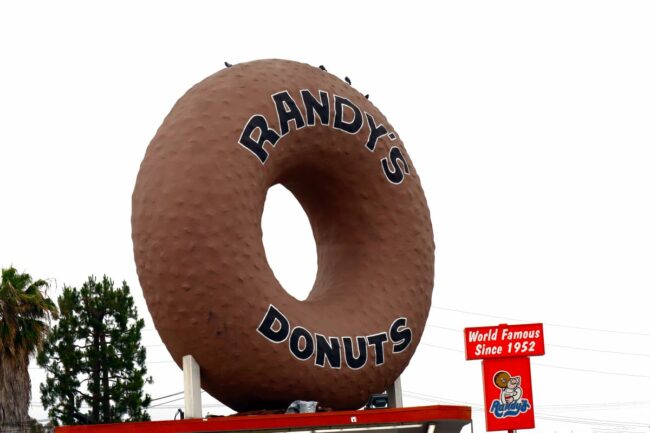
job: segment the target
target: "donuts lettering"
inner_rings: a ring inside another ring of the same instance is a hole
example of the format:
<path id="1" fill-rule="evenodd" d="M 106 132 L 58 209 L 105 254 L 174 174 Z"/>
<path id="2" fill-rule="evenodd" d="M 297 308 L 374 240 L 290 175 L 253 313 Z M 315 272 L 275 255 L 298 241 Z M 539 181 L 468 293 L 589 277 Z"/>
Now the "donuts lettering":
<path id="1" fill-rule="evenodd" d="M 305 64 L 282 60 L 261 60 L 230 66 L 195 85 L 175 104 L 150 143 L 141 164 L 132 198 L 132 234 L 138 278 L 157 331 L 176 363 L 182 366 L 182 356 L 192 354 L 201 367 L 201 388 L 236 411 L 286 408 L 293 400 L 314 400 L 334 409 L 354 409 L 363 406 L 371 394 L 384 391 L 406 368 L 421 338 L 430 307 L 434 273 L 434 243 L 428 208 L 417 172 L 394 128 L 372 102 L 336 76 Z M 266 259 L 261 222 L 267 190 L 280 183 L 296 197 L 310 221 L 317 250 L 318 269 L 312 289 L 305 301 L 296 300 L 281 287 Z"/>
<path id="2" fill-rule="evenodd" d="M 299 360 L 306 361 L 313 357 L 315 366 L 324 367 L 327 362 L 331 368 L 341 368 L 343 361 L 349 369 L 356 369 L 363 368 L 368 360 L 368 350 L 374 350 L 374 366 L 381 366 L 384 362 L 384 345 L 389 341 L 392 347 L 392 353 L 398 353 L 403 351 L 410 345 L 412 338 L 412 331 L 407 325 L 407 319 L 402 317 L 395 320 L 389 327 L 389 331 L 366 336 L 345 337 L 327 337 L 318 333 L 313 334 L 308 330 L 300 326 L 291 327 L 289 320 L 274 305 L 269 305 L 267 312 L 257 329 L 260 334 L 273 343 L 282 343 L 288 340 L 290 352 Z"/>

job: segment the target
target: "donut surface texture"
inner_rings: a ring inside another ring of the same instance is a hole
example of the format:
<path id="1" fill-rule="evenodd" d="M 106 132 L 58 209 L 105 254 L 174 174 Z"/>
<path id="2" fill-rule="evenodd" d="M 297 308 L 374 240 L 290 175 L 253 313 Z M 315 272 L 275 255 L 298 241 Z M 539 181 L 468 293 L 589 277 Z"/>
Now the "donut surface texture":
<path id="1" fill-rule="evenodd" d="M 366 97 L 332 74 L 306 64 L 282 60 L 258 60 L 223 69 L 192 87 L 174 106 L 149 145 L 140 168 L 132 198 L 132 233 L 138 276 L 156 328 L 176 363 L 181 367 L 183 355 L 193 355 L 201 368 L 201 388 L 236 411 L 285 408 L 294 400 L 314 400 L 334 409 L 355 409 L 364 405 L 372 393 L 382 392 L 403 372 L 418 345 L 430 308 L 434 271 L 434 242 L 427 202 L 415 169 L 392 125 Z M 262 240 L 261 218 L 268 189 L 279 182 L 294 194 L 310 220 L 317 249 L 318 272 L 308 299 L 299 302 L 284 290 L 268 265 Z"/>

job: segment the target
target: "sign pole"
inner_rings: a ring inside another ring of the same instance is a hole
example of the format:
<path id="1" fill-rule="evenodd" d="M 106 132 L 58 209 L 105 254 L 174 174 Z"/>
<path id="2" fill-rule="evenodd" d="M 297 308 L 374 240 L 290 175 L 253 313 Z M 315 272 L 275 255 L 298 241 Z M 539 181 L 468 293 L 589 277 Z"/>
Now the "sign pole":
<path id="1" fill-rule="evenodd" d="M 183 358 L 184 388 L 185 412 L 185 418 L 202 418 L 201 388 L 200 381 L 200 367 L 192 355 L 185 355 Z"/>
<path id="2" fill-rule="evenodd" d="M 403 406 L 402 390 L 401 381 L 401 375 L 395 381 L 387 390 L 388 398 L 389 404 L 388 402 L 388 407 L 393 408 L 402 408 Z"/>

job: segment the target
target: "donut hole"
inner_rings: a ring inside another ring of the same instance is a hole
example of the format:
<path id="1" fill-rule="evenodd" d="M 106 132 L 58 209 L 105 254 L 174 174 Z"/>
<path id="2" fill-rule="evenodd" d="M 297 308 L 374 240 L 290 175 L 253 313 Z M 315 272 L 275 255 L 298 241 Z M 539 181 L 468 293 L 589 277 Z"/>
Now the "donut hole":
<path id="1" fill-rule="evenodd" d="M 316 245 L 309 220 L 303 208 L 290 191 L 280 184 L 276 184 L 268 190 L 262 217 L 263 244 L 265 249 L 267 260 L 275 276 L 286 292 L 301 302 L 307 298 L 315 281 L 317 270 L 317 260 Z"/>

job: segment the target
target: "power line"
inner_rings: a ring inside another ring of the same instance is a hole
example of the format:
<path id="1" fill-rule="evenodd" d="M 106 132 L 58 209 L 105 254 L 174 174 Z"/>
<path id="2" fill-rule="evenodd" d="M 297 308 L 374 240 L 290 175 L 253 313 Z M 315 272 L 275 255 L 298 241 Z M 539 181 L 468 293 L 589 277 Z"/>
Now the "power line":
<path id="1" fill-rule="evenodd" d="M 544 367 L 592 373 L 641 378 L 650 378 L 650 375 L 646 375 L 631 373 L 615 372 L 604 370 L 597 370 L 563 366 L 533 362 L 533 365 L 538 365 Z M 429 343 L 425 342 L 420 342 L 421 345 L 438 349 L 460 353 L 465 353 L 464 350 L 457 349 Z M 175 364 L 174 360 L 156 360 L 152 361 L 146 361 L 145 365 L 154 364 Z M 622 352 L 602 351 L 608 353 L 613 353 L 627 355 L 650 357 L 650 355 L 645 354 Z M 564 348 L 578 350 L 591 350 L 600 352 L 602 350 L 567 346 L 558 346 Z M 30 367 L 29 370 L 45 370 L 39 367 Z M 451 328 L 446 328 L 446 329 L 457 332 L 463 332 L 459 330 Z M 436 327 L 435 325 L 426 325 Z"/>
<path id="2" fill-rule="evenodd" d="M 571 367 L 533 362 L 532 364 L 544 367 L 591 373 L 640 378 L 650 378 L 650 375 L 645 375 L 632 373 L 618 372 Z M 464 350 L 457 349 L 425 342 L 420 342 L 421 345 L 425 346 L 458 353 L 465 353 Z M 146 361 L 145 365 L 154 364 L 175 364 L 174 360 L 157 360 L 153 361 Z M 650 357 L 648 354 L 643 354 L 623 352 L 602 351 L 608 353 L 613 353 L 627 355 Z M 601 352 L 601 350 L 595 349 L 583 348 L 567 346 L 558 346 L 564 348 L 578 350 L 591 350 Z M 29 370 L 44 370 L 42 367 L 30 367 Z M 455 329 L 449 328 L 447 329 L 459 332 L 463 332 Z M 165 398 L 164 396 L 153 400 Z M 429 326 L 436 326 L 434 325 L 426 325 Z M 178 395 L 179 393 L 171 395 Z"/>
<path id="3" fill-rule="evenodd" d="M 456 328 L 452 328 L 443 326 L 430 324 L 426 324 L 426 327 L 436 328 L 446 330 L 455 332 L 460 333 L 464 332 L 463 331 Z"/>
<path id="4" fill-rule="evenodd" d="M 619 402 L 597 403 L 585 403 L 563 404 L 537 406 L 540 408 L 554 410 L 564 410 L 573 411 L 594 410 L 620 409 L 643 406 L 650 406 L 650 401 L 629 401 L 627 402 Z"/>
<path id="5" fill-rule="evenodd" d="M 624 422 L 612 420 L 606 420 L 587 418 L 565 416 L 552 414 L 544 412 L 544 410 L 541 410 L 536 413 L 536 418 L 552 421 L 566 422 L 592 425 L 615 426 L 644 427 L 649 426 L 645 423 L 629 422 Z M 474 409 L 481 410 L 485 410 L 483 405 L 456 400 L 404 390 L 404 394 L 408 395 L 416 399 L 425 401 L 461 404 L 466 406 L 470 406 Z"/>
<path id="6" fill-rule="evenodd" d="M 152 408 L 164 405 L 170 403 L 182 400 L 186 397 L 183 396 L 175 399 L 149 406 L 148 408 Z M 184 393 L 184 391 L 183 391 L 163 397 L 158 398 L 155 400 L 157 400 Z M 205 393 L 205 391 L 201 389 L 201 393 Z"/>
<path id="7" fill-rule="evenodd" d="M 145 365 L 154 364 L 167 364 L 167 363 L 171 364 L 175 364 L 175 361 L 171 360 L 157 360 L 151 361 L 147 360 L 146 362 L 145 360 Z M 41 367 L 29 367 L 28 370 L 36 371 L 37 370 L 45 371 L 45 369 Z"/>
<path id="8" fill-rule="evenodd" d="M 633 352 L 616 351 L 600 349 L 572 346 L 561 345 L 545 343 L 546 346 L 553 347 L 557 347 L 566 349 L 595 352 L 602 353 L 625 355 L 630 356 L 650 357 L 650 354 Z M 464 331 L 459 329 L 453 328 L 437 325 L 431 324 L 427 324 L 426 327 L 441 329 L 453 332 L 459 333 L 463 333 Z"/>
<path id="9" fill-rule="evenodd" d="M 642 375 L 630 373 L 613 372 L 607 371 L 586 369 L 569 367 L 559 366 L 546 364 L 542 363 L 532 362 L 531 364 L 533 365 L 545 367 L 561 369 L 574 371 L 578 371 L 592 373 L 611 375 L 631 377 L 642 378 L 650 378 L 650 375 Z"/>
<path id="10" fill-rule="evenodd" d="M 178 408 L 178 405 L 172 405 L 166 406 L 162 405 L 160 406 L 156 405 L 155 407 L 153 406 L 148 407 L 147 410 L 151 409 L 158 410 L 174 409 Z M 225 405 L 221 404 L 204 404 L 203 406 L 202 404 L 202 408 L 217 408 L 226 407 Z"/>
<path id="11" fill-rule="evenodd" d="M 164 402 L 157 404 L 149 406 L 148 408 L 153 408 L 167 404 L 178 401 L 184 400 L 184 397 L 179 397 L 181 398 L 178 398 Z"/>
<path id="12" fill-rule="evenodd" d="M 621 376 L 641 378 L 650 378 L 650 375 L 643 375 L 631 373 L 615 372 L 608 371 L 602 370 L 595 370 L 578 368 L 561 366 L 554 365 L 535 362 L 531 362 L 532 365 L 540 366 L 544 367 L 584 372 L 602 374 Z M 463 350 L 421 342 L 420 344 L 425 346 L 432 347 L 455 352 L 460 353 L 465 353 Z"/>
<path id="13" fill-rule="evenodd" d="M 542 419 L 554 421 L 585 424 L 594 425 L 607 426 L 648 427 L 648 423 L 632 422 L 626 421 L 608 420 L 567 416 L 557 415 L 538 412 L 535 416 Z"/>
<path id="14" fill-rule="evenodd" d="M 600 332 L 620 334 L 643 336 L 650 336 L 650 333 L 631 331 L 624 331 L 607 329 L 584 327 L 564 324 L 560 324 L 548 322 L 544 322 L 544 324 L 549 326 L 583 330 L 596 332 Z M 435 309 L 460 313 L 464 314 L 508 320 L 524 323 L 529 321 L 516 318 L 480 313 L 445 307 L 433 306 L 430 308 L 435 308 Z"/>
<path id="15" fill-rule="evenodd" d="M 155 401 L 170 397 L 182 394 L 185 392 L 183 391 L 179 391 L 181 392 L 178 392 L 164 396 L 159 397 L 151 399 L 151 401 Z"/>
<path id="16" fill-rule="evenodd" d="M 616 354 L 632 356 L 650 357 L 650 354 L 630 352 L 616 351 L 607 350 L 590 348 L 570 346 L 561 345 L 553 344 L 548 344 L 548 346 L 555 347 L 570 349 L 575 350 L 588 351 L 601 353 Z"/>
<path id="17" fill-rule="evenodd" d="M 420 342 L 420 345 L 437 348 L 439 349 L 456 352 L 459 353 L 464 353 L 464 351 L 457 349 L 447 347 L 433 344 L 422 342 Z"/>
<path id="18" fill-rule="evenodd" d="M 170 400 L 153 405 L 147 406 L 146 410 L 154 408 L 159 409 L 173 409 L 177 407 L 176 405 L 166 406 L 165 405 L 183 400 L 185 396 Z M 150 401 L 160 400 L 166 398 L 172 397 L 184 393 L 184 390 L 179 392 L 160 397 L 155 398 Z M 204 405 L 201 407 L 227 407 L 222 404 L 213 403 L 215 404 L 210 404 Z M 43 407 L 42 403 L 31 403 L 30 406 L 42 408 Z M 90 407 L 84 404 L 82 407 L 88 408 Z M 205 393 L 203 390 L 200 392 Z"/>
<path id="19" fill-rule="evenodd" d="M 418 399 L 427 401 L 439 402 L 443 402 L 463 405 L 466 406 L 470 406 L 474 408 L 483 408 L 483 406 L 479 404 L 460 400 L 456 400 L 443 397 L 420 393 L 412 391 L 404 390 L 404 394 L 413 396 L 417 398 L 416 396 L 423 397 Z"/>

